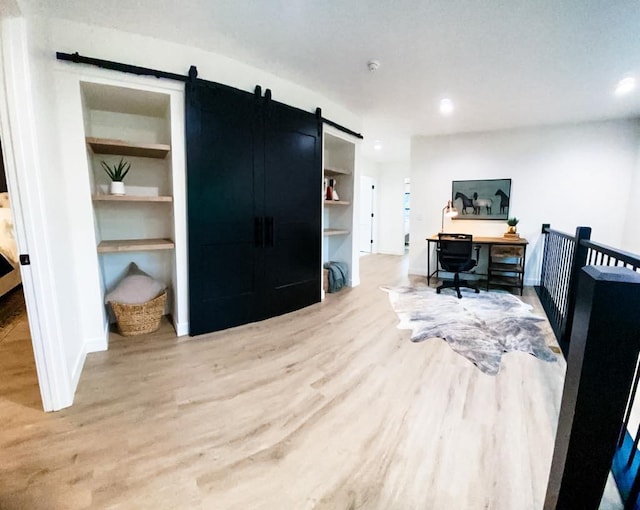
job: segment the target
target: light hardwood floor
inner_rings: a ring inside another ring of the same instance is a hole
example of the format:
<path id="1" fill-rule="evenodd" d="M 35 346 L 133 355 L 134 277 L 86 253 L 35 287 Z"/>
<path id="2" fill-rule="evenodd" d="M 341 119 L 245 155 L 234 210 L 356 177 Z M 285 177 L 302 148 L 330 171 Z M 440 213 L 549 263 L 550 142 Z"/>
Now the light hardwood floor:
<path id="1" fill-rule="evenodd" d="M 109 352 L 89 355 L 72 409 L 46 414 L 39 410 L 32 355 L 25 347 L 13 375 L 22 382 L 13 384 L 3 371 L 0 383 L 0 509 L 80 509 L 91 508 L 156 509 L 381 509 L 387 510 L 542 509 L 565 370 L 564 360 L 549 364 L 524 353 L 506 354 L 499 375 L 487 377 L 438 338 L 415 344 L 409 341 L 409 331 L 396 329 L 397 319 L 381 286 L 406 283 L 407 258 L 376 255 L 361 259 L 362 285 L 327 297 L 323 303 L 277 318 L 200 337 L 176 339 L 168 323 L 157 334 L 129 339 L 112 335 Z M 531 290 L 524 299 L 540 307 Z M 556 343 L 548 327 L 549 343 Z"/>

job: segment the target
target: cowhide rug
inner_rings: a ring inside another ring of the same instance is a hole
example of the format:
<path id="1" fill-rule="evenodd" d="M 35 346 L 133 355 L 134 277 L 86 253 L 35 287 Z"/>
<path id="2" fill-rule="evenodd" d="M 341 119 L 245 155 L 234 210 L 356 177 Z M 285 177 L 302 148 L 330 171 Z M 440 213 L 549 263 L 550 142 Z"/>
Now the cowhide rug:
<path id="1" fill-rule="evenodd" d="M 520 351 L 529 353 L 545 361 L 556 361 L 556 355 L 546 346 L 545 337 L 541 326 L 546 320 L 531 313 L 532 308 L 510 293 L 484 292 L 477 294 L 463 290 L 463 296 L 460 300 L 454 295 L 448 295 L 445 290 L 440 296 L 431 288 L 398 287 L 382 289 L 389 293 L 391 304 L 400 319 L 398 328 L 412 330 L 411 341 L 418 342 L 432 338 L 443 338 L 454 351 L 470 360 L 483 372 L 490 375 L 496 375 L 499 371 L 503 352 Z"/>

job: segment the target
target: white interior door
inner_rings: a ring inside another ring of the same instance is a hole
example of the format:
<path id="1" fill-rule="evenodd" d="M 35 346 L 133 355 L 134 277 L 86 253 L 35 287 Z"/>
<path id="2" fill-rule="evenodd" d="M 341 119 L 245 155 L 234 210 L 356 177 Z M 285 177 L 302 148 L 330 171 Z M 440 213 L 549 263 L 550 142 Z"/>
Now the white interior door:
<path id="1" fill-rule="evenodd" d="M 375 180 L 372 177 L 366 176 L 361 176 L 360 181 L 360 198 L 359 228 L 360 252 L 372 253 L 374 241 L 374 221 L 375 223 L 374 208 Z"/>
<path id="2" fill-rule="evenodd" d="M 14 232 L 19 253 L 29 255 L 34 264 L 20 266 L 21 276 L 43 408 L 46 411 L 59 410 L 72 404 L 73 392 L 70 388 L 65 351 L 60 333 L 56 302 L 51 291 L 55 286 L 51 276 L 54 272 L 46 245 L 48 241 L 42 219 L 46 217 L 40 197 L 41 190 L 37 180 L 37 169 L 40 164 L 38 147 L 36 141 L 36 120 L 39 116 L 34 112 L 30 63 L 31 59 L 27 43 L 27 26 L 24 18 L 0 17 L 0 133 L 3 143 L 3 158 L 14 223 Z"/>

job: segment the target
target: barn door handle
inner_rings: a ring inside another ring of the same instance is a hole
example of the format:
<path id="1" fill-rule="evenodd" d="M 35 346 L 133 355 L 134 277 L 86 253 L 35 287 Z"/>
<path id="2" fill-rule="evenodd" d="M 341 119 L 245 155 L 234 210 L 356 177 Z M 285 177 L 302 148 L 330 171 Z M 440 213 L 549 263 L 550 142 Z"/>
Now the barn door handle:
<path id="1" fill-rule="evenodd" d="M 254 217 L 254 229 L 255 247 L 264 247 L 265 243 L 265 239 L 264 224 L 262 217 Z"/>
<path id="2" fill-rule="evenodd" d="M 266 245 L 272 247 L 275 245 L 274 217 L 265 217 L 266 231 Z"/>

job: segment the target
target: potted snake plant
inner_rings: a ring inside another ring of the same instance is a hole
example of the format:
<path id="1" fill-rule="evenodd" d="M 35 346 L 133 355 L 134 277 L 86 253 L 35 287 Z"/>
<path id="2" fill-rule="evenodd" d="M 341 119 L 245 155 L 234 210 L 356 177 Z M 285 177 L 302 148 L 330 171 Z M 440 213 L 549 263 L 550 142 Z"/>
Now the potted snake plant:
<path id="1" fill-rule="evenodd" d="M 516 217 L 512 217 L 507 220 L 508 229 L 507 233 L 510 234 L 516 234 L 517 232 L 517 227 L 516 227 L 519 221 L 520 220 Z"/>
<path id="2" fill-rule="evenodd" d="M 104 161 L 101 161 L 101 165 L 111 180 L 110 189 L 110 194 L 115 195 L 125 195 L 126 193 L 125 186 L 123 181 L 130 169 L 130 162 L 125 162 L 122 157 L 118 164 L 110 165 Z"/>

